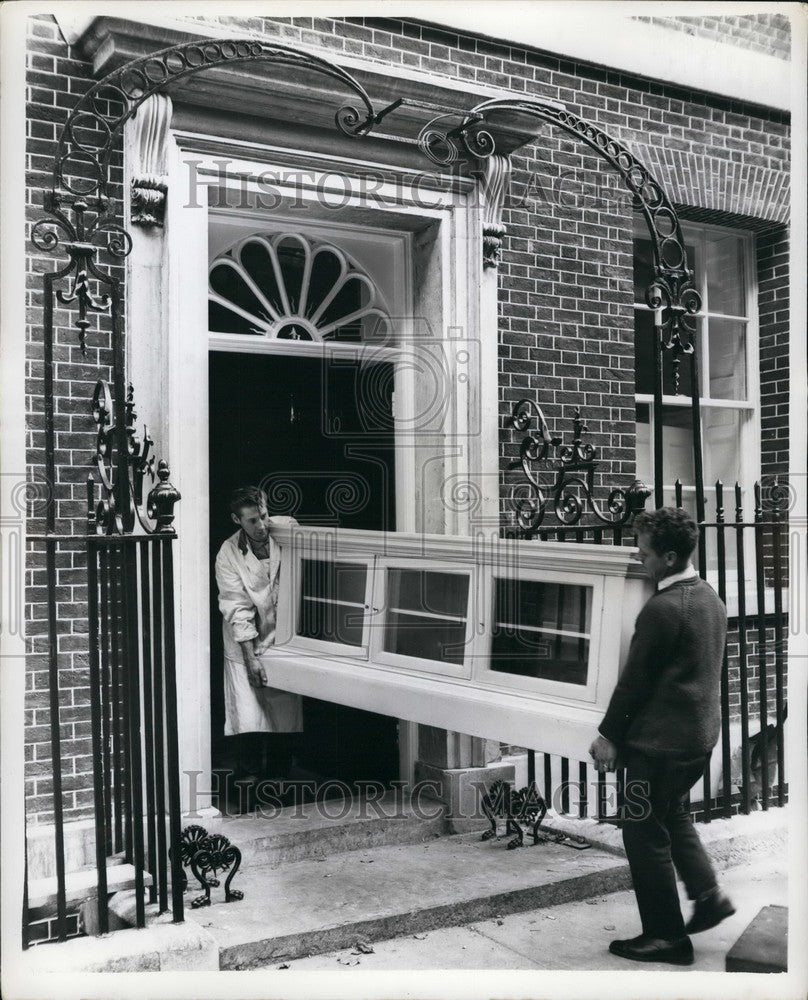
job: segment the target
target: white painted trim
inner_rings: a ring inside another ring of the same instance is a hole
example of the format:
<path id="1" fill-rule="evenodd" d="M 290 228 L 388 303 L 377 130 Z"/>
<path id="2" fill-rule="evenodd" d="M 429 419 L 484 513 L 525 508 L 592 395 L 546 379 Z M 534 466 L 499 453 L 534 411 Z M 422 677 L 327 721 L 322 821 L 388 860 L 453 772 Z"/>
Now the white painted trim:
<path id="1" fill-rule="evenodd" d="M 790 107 L 791 63 L 761 53 L 632 19 L 639 15 L 674 16 L 678 14 L 709 13 L 708 4 L 689 5 L 625 3 L 509 3 L 508 18 L 503 18 L 500 6 L 484 2 L 436 5 L 418 0 L 407 4 L 409 17 L 421 17 L 465 34 L 476 34 L 521 47 L 533 48 L 654 80 L 676 84 L 690 90 L 703 91 L 784 110 Z M 743 13 L 744 6 L 757 11 L 760 5 L 732 4 L 731 14 Z M 720 13 L 730 13 L 725 4 Z"/>
<path id="2" fill-rule="evenodd" d="M 186 278 L 190 272 L 206 276 L 208 264 L 207 235 L 208 210 L 205 202 L 190 208 L 187 193 L 187 173 L 182 167 L 182 153 L 172 140 L 169 156 L 169 177 L 166 224 L 166 265 L 165 290 L 168 314 L 165 349 L 167 396 L 165 442 L 176 485 L 183 497 L 177 509 L 178 538 L 175 555 L 177 598 L 177 654 L 180 755 L 181 771 L 200 771 L 200 796 L 211 789 L 210 659 L 209 628 L 200 627 L 209 620 L 209 547 L 199 543 L 209 535 L 208 386 L 207 295 L 198 296 L 196 284 Z M 188 810 L 189 781 L 182 781 L 183 811 Z"/>

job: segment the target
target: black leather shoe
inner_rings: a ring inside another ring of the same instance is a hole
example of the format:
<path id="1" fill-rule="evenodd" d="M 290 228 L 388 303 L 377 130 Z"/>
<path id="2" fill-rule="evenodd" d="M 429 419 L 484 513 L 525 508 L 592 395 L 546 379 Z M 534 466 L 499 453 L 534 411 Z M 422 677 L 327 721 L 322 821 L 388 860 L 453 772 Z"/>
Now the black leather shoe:
<path id="1" fill-rule="evenodd" d="M 688 934 L 698 933 L 717 926 L 722 921 L 736 912 L 730 899 L 717 888 L 702 895 L 695 901 L 694 912 L 685 929 Z"/>
<path id="2" fill-rule="evenodd" d="M 692 944 L 687 936 L 672 940 L 653 938 L 643 935 L 632 939 L 612 941 L 609 946 L 609 951 L 613 954 L 635 961 L 648 962 L 658 962 L 685 966 L 694 964 L 694 956 Z"/>

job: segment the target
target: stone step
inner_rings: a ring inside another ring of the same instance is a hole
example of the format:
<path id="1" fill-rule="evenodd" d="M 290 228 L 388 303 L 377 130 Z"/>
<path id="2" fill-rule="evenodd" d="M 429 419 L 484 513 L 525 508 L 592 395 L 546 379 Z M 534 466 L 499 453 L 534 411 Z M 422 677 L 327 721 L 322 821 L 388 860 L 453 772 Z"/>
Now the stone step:
<path id="1" fill-rule="evenodd" d="M 28 887 L 28 903 L 29 911 L 33 916 L 56 911 L 57 899 L 57 880 L 55 876 L 29 880 Z M 74 904 L 97 897 L 97 873 L 95 867 L 67 873 L 65 877 L 65 895 L 67 904 Z M 114 859 L 109 859 L 111 863 L 107 867 L 107 890 L 109 894 L 116 893 L 135 888 L 135 868 L 132 864 L 119 863 Z M 152 884 L 151 874 L 144 872 L 144 885 L 148 887 Z"/>
<path id="2" fill-rule="evenodd" d="M 278 865 L 251 866 L 247 878 L 236 877 L 232 887 L 242 889 L 245 899 L 224 904 L 222 889 L 213 890 L 211 907 L 186 911 L 217 942 L 221 969 L 251 969 L 354 945 L 358 939 L 379 940 L 552 905 L 627 888 L 631 884 L 625 860 L 596 848 L 581 852 L 554 842 L 507 851 L 505 838 L 482 842 L 478 832 L 442 837 L 421 843 L 374 847 Z"/>
<path id="3" fill-rule="evenodd" d="M 788 944 L 788 908 L 784 906 L 765 906 L 758 913 L 738 939 L 727 954 L 725 966 L 727 972 L 773 973 L 787 972 Z"/>
<path id="4" fill-rule="evenodd" d="M 243 867 L 321 858 L 372 847 L 425 842 L 450 832 L 445 807 L 433 800 L 415 802 L 391 792 L 377 799 L 358 798 L 328 799 L 322 802 L 304 802 L 281 809 L 260 811 L 242 816 L 184 819 L 184 825 L 199 824 L 210 834 L 221 833 L 241 850 Z"/>

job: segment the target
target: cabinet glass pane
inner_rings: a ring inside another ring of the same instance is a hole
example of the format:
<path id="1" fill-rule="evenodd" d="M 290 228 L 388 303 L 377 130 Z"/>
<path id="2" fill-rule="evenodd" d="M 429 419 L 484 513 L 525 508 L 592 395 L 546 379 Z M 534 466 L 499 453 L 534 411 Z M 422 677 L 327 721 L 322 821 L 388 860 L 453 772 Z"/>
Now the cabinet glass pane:
<path id="1" fill-rule="evenodd" d="M 465 622 L 460 624 L 409 614 L 403 614 L 391 610 L 388 614 L 385 626 L 385 650 L 399 655 L 445 663 L 460 665 L 464 663 L 466 628 Z"/>
<path id="2" fill-rule="evenodd" d="M 393 569 L 387 571 L 387 615 L 385 623 L 384 644 L 385 651 L 405 656 L 460 665 L 464 661 L 469 582 L 469 575 L 425 570 Z"/>
<path id="3" fill-rule="evenodd" d="M 491 671 L 581 685 L 585 685 L 587 680 L 592 608 L 592 587 L 509 579 L 497 579 L 495 589 L 495 621 L 492 636 Z"/>
<path id="4" fill-rule="evenodd" d="M 304 597 L 301 602 L 298 634 L 303 637 L 352 646 L 362 646 L 364 609 L 351 605 L 343 605 Z"/>
<path id="5" fill-rule="evenodd" d="M 302 596 L 318 597 L 334 601 L 364 604 L 367 573 L 367 567 L 362 564 L 303 559 L 302 564 Z"/>
<path id="6" fill-rule="evenodd" d="M 303 559 L 298 632 L 300 636 L 341 644 L 358 646 L 362 644 L 367 567 L 362 564 Z"/>

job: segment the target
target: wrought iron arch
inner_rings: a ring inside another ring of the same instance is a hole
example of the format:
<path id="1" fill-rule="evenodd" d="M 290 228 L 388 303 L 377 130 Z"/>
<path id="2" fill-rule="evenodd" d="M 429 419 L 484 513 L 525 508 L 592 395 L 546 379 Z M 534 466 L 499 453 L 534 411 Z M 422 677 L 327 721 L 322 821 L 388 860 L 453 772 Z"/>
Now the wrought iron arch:
<path id="1" fill-rule="evenodd" d="M 335 113 L 335 123 L 348 136 L 369 131 L 388 111 L 377 115 L 365 89 L 348 72 L 326 60 L 274 42 L 240 38 L 183 43 L 128 62 L 93 85 L 70 112 L 57 143 L 50 190 L 45 194 L 44 207 L 48 214 L 33 225 L 30 240 L 41 253 L 65 253 L 69 259 L 63 267 L 43 275 L 45 298 L 44 324 L 46 476 L 55 482 L 55 432 L 53 402 L 53 316 L 55 283 L 67 278 L 70 287 L 55 292 L 57 302 L 75 309 L 79 343 L 84 353 L 91 313 L 109 315 L 112 335 L 114 401 L 104 383 L 96 388 L 93 411 L 99 431 L 95 460 L 101 475 L 102 500 L 93 514 L 94 529 L 111 534 L 129 534 L 139 523 L 143 530 L 172 531 L 166 465 L 160 462 L 160 516 L 153 530 L 144 515 L 158 510 L 155 499 L 144 505 L 140 489 L 145 474 L 154 479 L 148 430 L 144 428 L 144 445 L 134 431 L 134 399 L 131 387 L 126 387 L 120 281 L 113 268 L 130 254 L 133 239 L 119 221 L 119 207 L 110 195 L 110 166 L 122 129 L 147 99 L 187 76 L 232 63 L 261 62 L 318 72 L 340 84 L 353 94 L 358 104 L 343 104 Z M 51 496 L 47 509 L 47 531 L 55 530 L 55 500 Z M 99 266 L 99 250 L 110 256 L 110 267 Z M 93 279 L 105 290 L 96 296 L 91 289 Z"/>
<path id="2" fill-rule="evenodd" d="M 694 467 L 697 515 L 700 522 L 704 518 L 703 470 L 697 353 L 695 349 L 696 315 L 701 307 L 701 295 L 694 283 L 694 274 L 688 265 L 685 244 L 678 215 L 663 187 L 627 148 L 599 127 L 556 103 L 533 98 L 507 99 L 496 98 L 483 102 L 462 115 L 441 114 L 425 125 L 419 136 L 419 146 L 433 162 L 444 166 L 465 158 L 475 160 L 486 159 L 496 153 L 496 141 L 488 126 L 490 117 L 497 112 L 521 113 L 556 126 L 589 146 L 617 172 L 642 212 L 651 240 L 654 258 L 654 279 L 645 292 L 646 303 L 655 312 L 655 349 L 654 496 L 656 505 L 661 507 L 663 500 L 662 439 L 662 360 L 664 351 L 671 351 L 675 387 L 678 392 L 680 359 L 687 355 L 690 364 Z M 435 124 L 450 117 L 461 117 L 461 122 L 453 127 L 438 128 Z"/>

